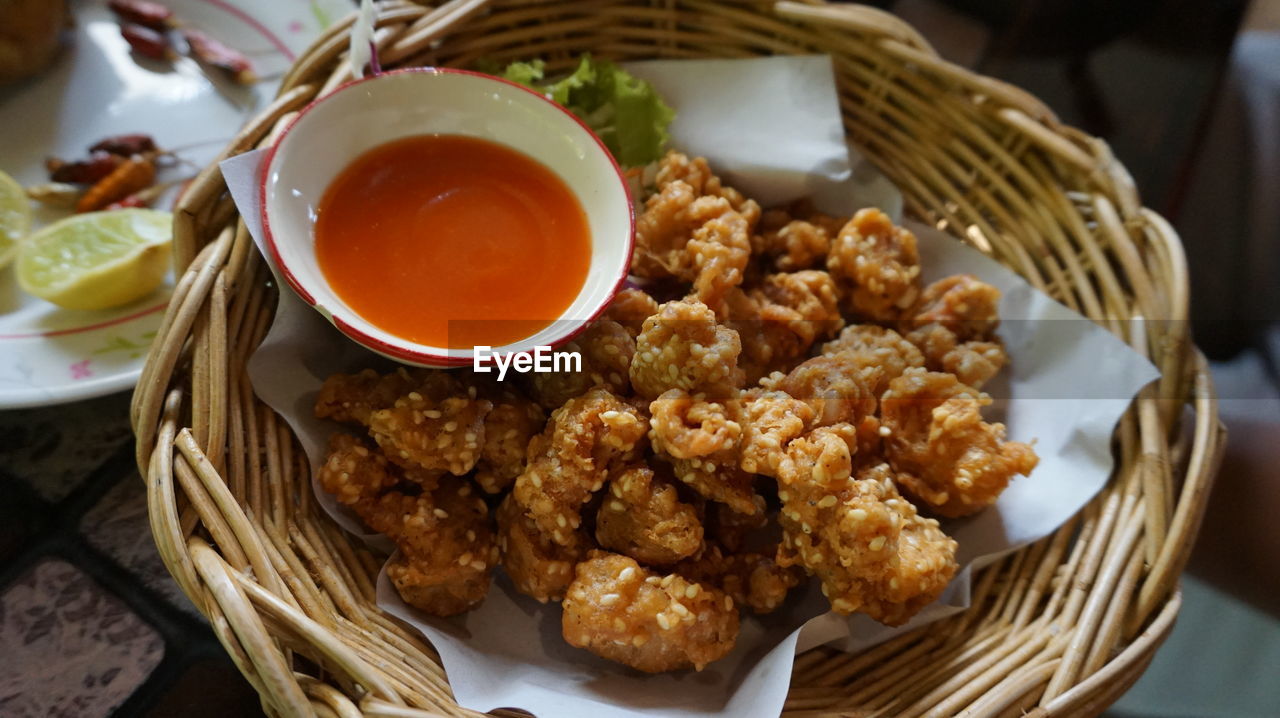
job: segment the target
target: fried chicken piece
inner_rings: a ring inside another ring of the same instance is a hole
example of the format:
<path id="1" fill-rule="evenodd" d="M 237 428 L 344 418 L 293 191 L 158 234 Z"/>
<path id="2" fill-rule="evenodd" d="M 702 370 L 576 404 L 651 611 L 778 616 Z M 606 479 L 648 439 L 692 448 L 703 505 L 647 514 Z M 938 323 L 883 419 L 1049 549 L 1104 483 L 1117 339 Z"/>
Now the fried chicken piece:
<path id="1" fill-rule="evenodd" d="M 388 576 L 406 603 L 432 615 L 445 616 L 461 613 L 479 604 L 484 599 L 490 584 L 492 568 L 498 564 L 499 552 L 493 536 L 487 504 L 475 495 L 469 482 L 453 477 L 444 477 L 436 491 L 414 497 L 403 496 L 395 505 L 395 513 L 388 506 L 385 513 L 365 518 L 370 527 L 391 537 L 401 549 L 401 554 L 387 565 Z"/>
<path id="2" fill-rule="evenodd" d="M 930 370 L 956 374 L 962 383 L 979 388 L 998 373 L 1007 361 L 1005 350 L 995 333 L 999 325 L 998 304 L 1001 296 L 999 290 L 970 275 L 948 276 L 927 286 L 907 319 L 901 322 L 904 335 L 920 349 Z"/>
<path id="3" fill-rule="evenodd" d="M 700 157 L 690 158 L 686 155 L 672 149 L 659 163 L 655 184 L 660 188 L 677 180 L 688 184 L 699 195 L 708 195 L 722 198 L 728 201 L 731 207 L 748 221 L 750 225 L 749 229 L 753 229 L 761 215 L 761 209 L 755 201 L 748 199 L 737 190 L 722 183 L 719 177 L 712 173 L 705 158 Z"/>
<path id="4" fill-rule="evenodd" d="M 717 303 L 727 290 L 742 284 L 751 254 L 750 223 L 745 217 L 731 208 L 727 200 L 718 197 L 718 204 L 707 203 L 705 197 L 696 201 L 690 211 L 696 218 L 704 220 L 687 245 L 686 251 L 690 258 L 691 270 L 679 277 L 693 282 L 693 296 L 705 304 Z"/>
<path id="5" fill-rule="evenodd" d="M 915 303 L 920 293 L 920 264 L 916 239 L 912 233 L 904 228 L 895 226 L 884 212 L 871 208 L 861 210 L 843 227 L 831 247 L 826 266 L 837 284 L 845 310 L 860 318 L 878 321 L 896 320 Z"/>
<path id="6" fill-rule="evenodd" d="M 639 334 L 642 328 L 644 320 L 658 312 L 659 306 L 656 300 L 644 290 L 633 287 L 627 287 L 617 293 L 604 312 L 604 317 L 615 321 L 622 325 L 633 338 Z"/>
<path id="7" fill-rule="evenodd" d="M 540 530 L 537 524 L 509 494 L 500 504 L 496 513 L 498 529 L 498 541 L 503 566 L 518 591 L 541 602 L 561 600 L 574 576 L 574 567 L 585 555 L 592 545 L 583 530 L 569 532 L 570 540 L 566 545 L 558 544 Z"/>
<path id="8" fill-rule="evenodd" d="M 743 439 L 740 454 L 740 466 L 744 471 L 761 474 L 777 478 L 779 468 L 786 457 L 786 446 L 793 440 L 808 431 L 815 419 L 815 413 L 810 405 L 781 391 L 756 389 L 743 393 Z"/>
<path id="9" fill-rule="evenodd" d="M 388 575 L 406 602 L 432 615 L 449 616 L 468 610 L 482 601 L 489 587 L 491 569 L 498 561 L 498 551 L 491 532 L 487 504 L 475 495 L 468 481 L 452 477 L 442 477 L 434 490 L 411 495 L 398 490 L 403 478 L 385 458 L 354 437 L 340 434 L 331 438 L 330 453 L 319 474 L 321 485 L 342 503 L 352 508 L 366 525 L 394 540 L 401 552 L 388 566 Z"/>
<path id="10" fill-rule="evenodd" d="M 914 507 L 896 492 L 890 468 L 883 463 L 863 470 L 854 480 L 849 478 L 847 457 L 830 456 L 831 442 L 815 441 L 812 446 L 825 454 L 809 463 L 826 470 L 825 476 L 801 475 L 778 490 L 783 503 L 779 519 L 784 532 L 777 559 L 779 566 L 800 566 L 819 579 L 834 611 L 844 614 L 861 612 L 889 626 L 900 625 L 939 596 L 958 568 L 954 558 L 957 543 L 941 532 L 936 520 L 919 517 Z"/>
<path id="11" fill-rule="evenodd" d="M 636 349 L 634 338 L 623 325 L 610 319 L 596 319 L 581 334 L 567 342 L 560 350 L 579 353 L 582 359 L 581 371 L 555 372 L 536 372 L 527 374 L 529 393 L 544 409 L 553 410 L 572 398 L 582 394 L 593 386 L 600 386 L 620 395 L 630 394 L 629 367 Z"/>
<path id="12" fill-rule="evenodd" d="M 917 346 L 925 359 L 924 366 L 930 370 L 954 374 L 963 383 L 978 389 L 996 375 L 1009 359 L 1002 344 L 997 338 L 991 341 L 975 340 L 960 342 L 954 332 L 940 323 L 930 323 L 914 328 L 906 334 L 905 338 Z"/>
<path id="13" fill-rule="evenodd" d="M 674 277 L 693 284 L 694 295 L 701 301 L 711 303 L 718 301 L 725 291 L 741 284 L 752 253 L 751 236 L 760 214 L 759 206 L 733 189 L 725 186 L 712 174 L 703 158 L 692 159 L 673 151 L 661 161 L 657 177 L 657 193 L 650 197 L 637 220 L 632 272 L 639 276 L 654 278 Z"/>
<path id="14" fill-rule="evenodd" d="M 925 366 L 925 357 L 916 346 L 894 330 L 870 324 L 859 324 L 846 327 L 837 338 L 823 345 L 821 351 L 823 355 L 831 356 L 843 354 L 852 355 L 842 358 L 844 362 L 856 367 L 876 367 L 880 369 L 880 375 L 871 392 L 878 398 L 887 388 L 889 381 L 901 375 L 907 368 Z"/>
<path id="15" fill-rule="evenodd" d="M 700 394 L 691 395 L 683 390 L 675 389 L 666 392 L 650 404 L 650 440 L 658 456 L 669 462 L 676 477 L 706 498 L 729 505 L 736 511 L 749 514 L 758 510 L 752 476 L 739 467 L 739 444 L 742 428 L 739 420 L 740 408 L 736 399 L 713 401 Z"/>
<path id="16" fill-rule="evenodd" d="M 737 402 L 732 400 L 725 402 L 710 401 L 703 395 L 692 395 L 681 389 L 670 389 L 650 403 L 650 441 L 655 451 L 679 459 L 699 458 L 727 450 L 736 450 L 743 428 L 734 418 L 737 412 Z"/>
<path id="17" fill-rule="evenodd" d="M 538 405 L 509 388 L 493 381 L 494 388 L 479 393 L 494 403 L 493 408 L 483 420 L 484 439 L 473 479 L 486 493 L 497 494 L 508 488 L 525 469 L 527 460 L 527 447 L 533 437 L 542 432 L 546 422 L 546 414 Z"/>
<path id="18" fill-rule="evenodd" d="M 669 462 L 673 472 L 677 478 L 705 498 L 728 505 L 734 510 L 745 514 L 758 509 L 755 501 L 754 476 L 740 468 L 736 452 L 724 451 L 701 458 L 679 459 L 663 456 L 659 457 Z"/>
<path id="19" fill-rule="evenodd" d="M 631 267 L 633 275 L 650 278 L 674 277 L 694 284 L 699 295 L 711 301 L 729 287 L 740 284 L 751 253 L 750 234 L 752 222 L 733 208 L 729 200 L 722 197 L 709 195 L 698 196 L 689 185 L 681 181 L 672 181 L 647 200 L 645 206 L 636 223 L 636 240 Z"/>
<path id="20" fill-rule="evenodd" d="M 983 422 L 980 409 L 991 403 L 990 397 L 958 381 L 954 375 L 911 369 L 891 382 L 881 401 L 882 421 L 886 430 L 885 449 L 887 458 L 898 473 L 897 484 L 904 492 L 933 512 L 946 517 L 966 516 L 994 503 L 1015 474 L 1029 475 L 1039 460 L 1029 444 L 1004 441 L 1004 424 Z"/>
<path id="21" fill-rule="evenodd" d="M 642 330 L 636 341 L 636 352 L 630 366 L 630 380 L 637 394 L 648 399 L 654 399 L 669 389 L 680 388 L 692 392 L 704 392 L 710 396 L 729 396 L 742 386 L 743 375 L 736 365 L 742 346 L 736 332 L 717 323 L 714 314 L 701 302 L 685 299 L 663 304 L 657 313 L 645 320 Z"/>
<path id="22" fill-rule="evenodd" d="M 475 398 L 468 392 L 438 400 L 417 391 L 412 391 L 396 400 L 390 408 L 373 411 L 368 418 L 369 433 L 392 461 L 405 466 L 419 467 L 431 471 L 447 471 L 455 475 L 462 475 L 471 471 L 479 460 L 484 442 L 484 422 L 494 405 L 487 399 Z"/>
<path id="23" fill-rule="evenodd" d="M 609 480 L 609 494 L 597 512 L 596 538 L 601 547 L 629 556 L 650 565 L 670 565 L 697 553 L 702 548 L 703 528 L 694 507 L 679 500 L 675 487 L 656 478 L 648 466 L 638 465 L 630 467 L 615 475 Z"/>
<path id="24" fill-rule="evenodd" d="M 769 517 L 766 513 L 766 503 L 764 498 L 757 494 L 752 498 L 757 508 L 754 513 L 739 513 L 723 503 L 711 503 L 705 507 L 705 518 L 703 523 L 707 542 L 713 542 L 723 548 L 725 552 L 731 554 L 744 552 L 748 545 L 750 536 L 769 525 Z"/>
<path id="25" fill-rule="evenodd" d="M 692 206 L 699 196 L 689 184 L 681 181 L 671 181 L 660 186 L 658 192 L 648 198 L 636 219 L 635 243 L 631 264 L 631 273 L 641 277 L 654 278 L 687 275 L 689 271 L 686 246 L 700 223 L 692 214 Z"/>
<path id="26" fill-rule="evenodd" d="M 527 468 L 515 481 L 513 497 L 535 521 L 539 529 L 559 545 L 567 546 L 575 542 L 572 533 L 581 526 L 581 511 L 593 493 L 602 487 L 612 464 L 636 460 L 649 427 L 647 419 L 640 410 L 605 389 L 596 387 L 554 411 L 544 431 L 529 443 Z"/>
<path id="27" fill-rule="evenodd" d="M 698 670 L 730 653 L 737 638 L 739 619 L 733 599 L 718 589 L 689 581 L 676 574 L 662 576 L 641 567 L 634 559 L 602 551 L 594 551 L 576 567 L 576 575 L 563 603 L 562 633 L 569 644 L 644 672 L 654 673 L 691 668 Z"/>
<path id="28" fill-rule="evenodd" d="M 764 381 L 762 385 L 785 393 L 808 404 L 813 409 L 814 424 L 819 426 L 840 423 L 861 425 L 866 418 L 874 415 L 876 404 L 874 389 L 879 381 L 882 371 L 878 366 L 867 366 L 845 354 L 816 356 L 802 363 L 780 379 L 772 377 Z"/>
<path id="29" fill-rule="evenodd" d="M 794 567 L 784 567 L 777 564 L 773 557 L 758 553 L 737 553 L 727 554 L 718 546 L 712 545 L 695 558 L 682 562 L 675 567 L 675 572 L 690 580 L 712 585 L 728 594 L 738 605 L 747 607 L 757 614 L 767 614 L 777 609 L 784 601 L 789 591 L 800 583 L 804 573 Z"/>
<path id="30" fill-rule="evenodd" d="M 785 371 L 806 355 L 813 340 L 814 330 L 811 324 L 796 310 L 773 301 L 756 289 L 749 294 L 737 287 L 727 291 L 715 309 L 717 316 L 724 320 L 724 324 L 739 334 L 742 350 L 738 363 L 744 374 L 745 383 L 753 384 L 774 371 Z"/>
<path id="31" fill-rule="evenodd" d="M 383 376 L 370 368 L 355 374 L 334 374 L 326 379 L 317 397 L 314 410 L 316 417 L 347 423 L 366 424 L 374 411 L 392 407 L 396 400 L 415 390 L 436 401 L 465 392 L 461 384 L 443 371 L 410 370 L 401 367 Z"/>
<path id="32" fill-rule="evenodd" d="M 797 219 L 789 221 L 775 229 L 766 229 L 756 237 L 753 243 L 756 253 L 769 260 L 774 268 L 786 272 L 790 272 L 824 266 L 833 237 L 823 226 L 803 220 Z"/>
<path id="33" fill-rule="evenodd" d="M 372 369 L 366 369 L 356 374 L 334 374 L 325 379 L 315 402 L 314 413 L 317 418 L 349 423 L 366 424 L 371 412 L 392 406 L 396 400 L 413 389 L 416 384 L 406 369 L 400 368 L 390 374 L 381 375 Z"/>
<path id="34" fill-rule="evenodd" d="M 815 339 L 833 337 L 844 325 L 844 320 L 840 313 L 835 282 L 826 271 L 806 270 L 773 274 L 765 277 L 761 290 L 772 302 L 795 310 L 810 325 L 806 344 L 812 344 Z"/>
<path id="35" fill-rule="evenodd" d="M 959 342 L 990 339 L 999 325 L 998 305 L 1002 294 L 998 289 L 966 273 L 946 277 L 927 285 L 922 292 L 918 301 L 911 311 L 911 323 L 913 327 L 933 323 L 940 324 L 953 332 Z"/>

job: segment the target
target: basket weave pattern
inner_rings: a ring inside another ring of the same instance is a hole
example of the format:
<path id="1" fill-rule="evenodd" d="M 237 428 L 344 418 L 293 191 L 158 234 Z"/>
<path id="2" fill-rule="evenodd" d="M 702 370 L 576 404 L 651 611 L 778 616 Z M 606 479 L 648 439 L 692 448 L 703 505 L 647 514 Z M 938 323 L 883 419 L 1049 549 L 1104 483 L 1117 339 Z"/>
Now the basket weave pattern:
<path id="1" fill-rule="evenodd" d="M 1136 681 L 1171 628 L 1180 603 L 1176 584 L 1200 521 L 1224 439 L 1206 364 L 1187 338 L 1188 284 L 1183 250 L 1167 221 L 1141 206 L 1130 178 L 1103 142 L 1057 122 L 1050 109 L 1020 90 L 941 60 L 919 34 L 890 15 L 866 7 L 757 0 L 453 0 L 428 6 L 394 0 L 380 4 L 376 38 L 384 68 L 421 65 L 469 66 L 479 59 L 546 59 L 550 70 L 569 68 L 583 51 L 614 59 L 733 57 L 824 52 L 834 60 L 844 122 L 849 138 L 902 189 L 909 213 L 987 252 L 1063 303 L 1102 324 L 1158 364 L 1164 377 L 1140 396 L 1116 430 L 1116 475 L 1100 495 L 1055 534 L 976 573 L 971 610 L 855 655 L 818 648 L 798 657 L 786 709 L 788 715 L 1095 716 Z M 181 278 L 134 397 L 131 416 L 148 491 L 151 528 L 161 556 L 274 716 L 393 716 L 474 715 L 454 704 L 437 655 L 421 637 L 381 614 L 374 604 L 374 583 L 381 561 L 338 529 L 313 502 L 307 461 L 287 426 L 254 396 L 244 367 L 270 325 L 277 291 L 213 164 L 187 190 L 175 213 L 175 255 Z M 269 145 L 300 108 L 351 78 L 344 59 L 352 17 L 332 26 L 286 74 L 277 100 L 239 133 L 222 157 Z"/>

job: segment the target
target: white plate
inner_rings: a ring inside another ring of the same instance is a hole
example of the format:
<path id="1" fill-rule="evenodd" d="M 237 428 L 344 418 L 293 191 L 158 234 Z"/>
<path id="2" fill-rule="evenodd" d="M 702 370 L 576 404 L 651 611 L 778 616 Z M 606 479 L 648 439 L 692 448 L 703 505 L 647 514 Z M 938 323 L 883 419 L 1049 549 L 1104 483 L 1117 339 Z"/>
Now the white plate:
<path id="1" fill-rule="evenodd" d="M 48 71 L 36 80 L 0 89 L 0 167 L 26 186 L 46 181 L 45 156 L 80 157 L 95 141 L 110 135 L 141 132 L 153 135 L 161 147 L 177 150 L 191 165 L 168 176 L 188 175 L 208 163 L 258 107 L 264 107 L 276 91 L 280 76 L 326 24 L 355 9 L 351 0 L 166 0 L 181 19 L 250 56 L 264 81 L 249 90 L 224 95 L 191 61 L 182 61 L 171 69 L 135 60 L 104 0 L 75 0 L 71 3 L 76 22 L 65 51 Z M 21 293 L 11 268 L 0 270 L 0 409 L 63 403 L 131 388 L 137 380 L 148 348 L 161 320 L 172 282 L 147 298 L 115 310 L 91 312 L 65 310 Z M 39 212 L 36 226 L 55 218 L 51 213 Z"/>

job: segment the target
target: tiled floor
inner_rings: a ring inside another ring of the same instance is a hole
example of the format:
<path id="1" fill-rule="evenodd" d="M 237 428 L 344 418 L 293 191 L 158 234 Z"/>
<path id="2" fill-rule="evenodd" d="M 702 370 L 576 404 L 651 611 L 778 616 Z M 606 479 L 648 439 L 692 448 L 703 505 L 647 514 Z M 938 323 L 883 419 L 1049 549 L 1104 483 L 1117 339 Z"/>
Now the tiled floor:
<path id="1" fill-rule="evenodd" d="M 262 715 L 257 696 L 226 657 L 203 619 L 174 583 L 157 555 L 147 523 L 145 490 L 133 464 L 132 437 L 128 428 L 128 394 L 55 408 L 0 412 L 0 609 L 0 715 L 5 718 L 210 717 Z"/>

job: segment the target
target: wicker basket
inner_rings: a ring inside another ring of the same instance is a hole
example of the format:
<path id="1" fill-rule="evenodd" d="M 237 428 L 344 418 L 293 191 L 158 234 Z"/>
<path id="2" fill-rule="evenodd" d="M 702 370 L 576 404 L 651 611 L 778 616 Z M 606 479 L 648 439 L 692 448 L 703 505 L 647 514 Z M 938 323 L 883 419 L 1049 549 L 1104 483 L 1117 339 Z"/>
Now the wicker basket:
<path id="1" fill-rule="evenodd" d="M 875 9 L 810 2 L 674 0 L 453 0 L 433 8 L 396 1 L 381 4 L 376 37 L 384 66 L 468 65 L 479 59 L 546 58 L 552 68 L 567 68 L 582 51 L 610 58 L 742 57 L 778 53 L 827 53 L 834 58 L 845 126 L 850 137 L 903 191 L 908 212 L 990 253 L 1050 295 L 1102 324 L 1158 363 L 1164 377 L 1135 403 L 1116 432 L 1117 469 L 1106 490 L 1056 533 L 978 573 L 970 610 L 854 656 L 818 648 L 798 657 L 786 709 L 791 714 L 1051 716 L 1097 715 L 1136 681 L 1171 628 L 1180 603 L 1177 582 L 1198 527 L 1223 443 L 1209 372 L 1187 337 L 1188 283 L 1183 250 L 1167 221 L 1141 206 L 1130 178 L 1103 142 L 1060 124 L 1041 102 L 1015 88 L 944 62 L 911 27 Z M 193 183 L 175 212 L 176 258 L 180 281 L 134 397 L 131 417 L 148 489 L 151 527 L 160 553 L 176 580 L 200 609 L 271 715 L 370 716 L 471 715 L 455 705 L 437 655 L 421 637 L 384 616 L 373 604 L 378 560 L 338 529 L 313 503 L 305 458 L 284 422 L 255 398 L 244 368 L 272 317 L 277 289 L 231 203 L 216 165 Z M 349 18 L 328 30 L 287 73 L 277 100 L 239 133 L 223 157 L 267 145 L 301 107 L 345 81 Z"/>

